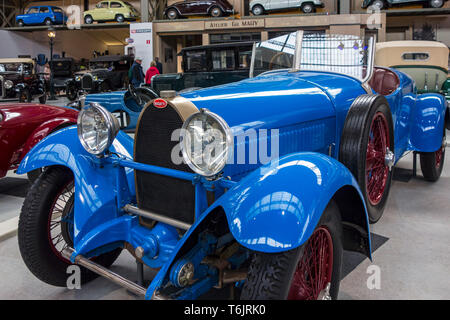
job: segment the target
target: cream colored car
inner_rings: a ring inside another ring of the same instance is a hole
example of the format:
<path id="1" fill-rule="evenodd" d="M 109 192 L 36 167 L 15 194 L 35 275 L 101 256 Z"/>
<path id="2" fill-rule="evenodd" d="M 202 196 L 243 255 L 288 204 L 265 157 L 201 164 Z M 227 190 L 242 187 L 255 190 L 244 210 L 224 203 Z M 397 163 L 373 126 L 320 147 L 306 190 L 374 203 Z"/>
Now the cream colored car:
<path id="1" fill-rule="evenodd" d="M 89 10 L 84 12 L 84 22 L 87 24 L 91 24 L 95 21 L 117 21 L 118 23 L 122 23 L 125 21 L 134 21 L 139 19 L 140 15 L 138 11 L 130 4 L 125 1 L 116 0 L 112 1 L 102 1 L 97 4 L 95 9 Z"/>
<path id="2" fill-rule="evenodd" d="M 408 41 L 399 41 L 381 42 L 376 44 L 375 65 L 394 68 L 399 70 L 407 74 L 414 79 L 417 89 L 419 93 L 434 92 L 442 92 L 448 86 L 448 76 L 449 48 L 441 42 L 433 41 L 410 40 Z"/>

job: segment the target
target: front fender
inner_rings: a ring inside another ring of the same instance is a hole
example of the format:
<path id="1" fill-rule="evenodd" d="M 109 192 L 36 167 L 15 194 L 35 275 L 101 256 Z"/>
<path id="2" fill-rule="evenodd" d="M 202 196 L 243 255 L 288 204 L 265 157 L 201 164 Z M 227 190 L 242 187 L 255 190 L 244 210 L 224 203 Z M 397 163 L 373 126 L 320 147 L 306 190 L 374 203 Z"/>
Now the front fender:
<path id="1" fill-rule="evenodd" d="M 433 152 L 441 148 L 444 129 L 446 106 L 445 98 L 439 94 L 429 93 L 419 95 L 416 102 L 415 115 L 413 118 L 413 124 L 411 130 L 410 142 L 411 146 L 410 145 L 411 150 L 422 152 Z"/>
<path id="2" fill-rule="evenodd" d="M 18 173 L 22 174 L 36 169 L 58 165 L 67 167 L 73 172 L 75 183 L 74 245 L 78 243 L 84 235 L 97 226 L 119 216 L 117 203 L 131 199 L 117 199 L 117 195 L 125 195 L 124 188 L 128 187 L 129 197 L 135 198 L 134 174 L 133 170 L 128 168 L 125 170 L 127 186 L 116 183 L 125 177 L 120 176 L 120 169 L 112 164 L 100 162 L 98 158 L 88 153 L 82 146 L 78 138 L 76 126 L 72 126 L 60 130 L 46 137 L 32 148 L 22 161 L 18 169 Z M 120 131 L 109 150 L 131 158 L 133 153 L 133 140 L 125 133 Z M 117 189 L 121 188 L 120 193 Z"/>
<path id="3" fill-rule="evenodd" d="M 267 252 L 276 252 L 285 251 L 300 246 L 310 237 L 327 205 L 336 193 L 345 186 L 351 186 L 357 190 L 362 201 L 362 197 L 357 183 L 347 168 L 336 160 L 320 153 L 296 153 L 281 158 L 256 170 L 247 176 L 236 186 L 224 195 L 218 202 L 226 213 L 231 233 L 240 244 L 252 250 Z M 367 212 L 363 212 L 364 218 L 369 234 Z"/>

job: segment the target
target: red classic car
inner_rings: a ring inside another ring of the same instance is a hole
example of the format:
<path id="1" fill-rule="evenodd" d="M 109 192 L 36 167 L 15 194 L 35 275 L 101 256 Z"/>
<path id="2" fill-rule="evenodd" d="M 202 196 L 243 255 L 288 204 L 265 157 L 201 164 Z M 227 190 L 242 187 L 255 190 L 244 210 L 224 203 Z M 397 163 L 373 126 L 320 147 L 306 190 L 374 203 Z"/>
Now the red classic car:
<path id="1" fill-rule="evenodd" d="M 208 15 L 212 17 L 219 17 L 225 15 L 232 14 L 234 11 L 233 6 L 226 0 L 195 0 L 197 1 L 184 0 L 173 4 L 165 9 L 164 14 L 168 18 L 172 20 L 181 17 L 192 15 Z"/>
<path id="2" fill-rule="evenodd" d="M 9 104 L 0 104 L 0 178 L 4 177 L 8 170 L 16 169 L 22 159 L 32 147 L 44 138 L 51 133 L 70 125 L 77 123 L 78 111 L 73 109 L 53 106 L 40 104 L 24 103 Z M 27 174 L 30 180 L 35 180 L 40 173 L 40 170 Z"/>

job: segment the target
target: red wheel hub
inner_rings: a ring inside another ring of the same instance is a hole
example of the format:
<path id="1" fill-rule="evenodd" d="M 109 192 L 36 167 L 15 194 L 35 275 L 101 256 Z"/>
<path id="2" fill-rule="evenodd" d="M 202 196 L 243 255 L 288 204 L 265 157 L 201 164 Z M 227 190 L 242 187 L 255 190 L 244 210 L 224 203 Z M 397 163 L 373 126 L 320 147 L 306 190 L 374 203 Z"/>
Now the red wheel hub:
<path id="1" fill-rule="evenodd" d="M 322 226 L 316 229 L 308 241 L 305 245 L 302 257 L 300 259 L 295 270 L 288 296 L 288 300 L 316 300 L 321 292 L 324 290 L 331 281 L 333 268 L 333 244 L 331 235 L 329 231 L 326 227 Z"/>
<path id="2" fill-rule="evenodd" d="M 389 171 L 389 167 L 385 162 L 386 153 L 388 148 L 390 148 L 389 133 L 389 127 L 386 118 L 383 113 L 378 112 L 372 120 L 366 154 L 366 193 L 369 200 L 372 205 L 377 205 L 382 199 L 388 179 Z"/>

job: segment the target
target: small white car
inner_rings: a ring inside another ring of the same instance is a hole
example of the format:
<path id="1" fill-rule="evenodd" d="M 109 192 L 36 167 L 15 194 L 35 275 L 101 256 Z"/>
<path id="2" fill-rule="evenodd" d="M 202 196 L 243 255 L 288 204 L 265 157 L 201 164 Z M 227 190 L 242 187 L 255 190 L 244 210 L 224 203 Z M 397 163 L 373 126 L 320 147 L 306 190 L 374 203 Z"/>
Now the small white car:
<path id="1" fill-rule="evenodd" d="M 322 0 L 252 0 L 249 4 L 250 11 L 256 16 L 261 15 L 269 11 L 279 11 L 283 10 L 288 9 L 300 8 L 302 12 L 307 13 L 314 13 L 317 7 L 323 8 L 324 6 Z"/>

